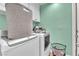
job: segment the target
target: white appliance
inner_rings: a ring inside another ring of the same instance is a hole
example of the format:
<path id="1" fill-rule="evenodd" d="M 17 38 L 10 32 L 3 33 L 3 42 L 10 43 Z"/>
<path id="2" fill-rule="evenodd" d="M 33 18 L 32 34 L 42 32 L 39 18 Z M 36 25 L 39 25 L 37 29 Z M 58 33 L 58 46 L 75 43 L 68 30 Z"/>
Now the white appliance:
<path id="1" fill-rule="evenodd" d="M 32 35 L 32 36 L 19 39 L 15 40 L 17 39 L 13 40 L 11 40 L 7 41 L 2 39 L 0 39 L 1 47 L 1 52 L 3 56 L 39 56 L 39 39 L 38 35 L 34 34 L 36 35 Z"/>
<path id="2" fill-rule="evenodd" d="M 48 56 L 49 55 L 50 47 L 50 34 L 48 33 L 36 33 L 31 36 L 19 39 L 15 40 L 17 39 L 13 40 L 8 40 L 7 42 L 5 38 L 5 40 L 1 38 L 0 40 L 1 48 L 1 52 L 2 56 Z"/>
<path id="3" fill-rule="evenodd" d="M 2 55 L 1 52 L 1 44 L 0 47 L 0 57 Z M 1 38 L 1 29 L 0 31 L 0 40 Z"/>
<path id="4" fill-rule="evenodd" d="M 50 47 L 50 34 L 48 33 L 40 33 L 38 34 L 39 36 L 39 55 L 42 56 L 48 56 L 49 55 Z"/>

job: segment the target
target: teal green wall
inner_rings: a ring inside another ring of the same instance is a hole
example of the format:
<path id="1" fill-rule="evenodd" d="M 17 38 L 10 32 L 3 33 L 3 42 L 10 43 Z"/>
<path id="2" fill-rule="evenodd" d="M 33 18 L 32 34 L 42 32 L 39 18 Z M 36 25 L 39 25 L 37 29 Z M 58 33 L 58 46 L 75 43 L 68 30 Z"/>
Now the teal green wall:
<path id="1" fill-rule="evenodd" d="M 1 14 L 0 15 L 0 30 L 5 30 L 7 25 L 6 18 L 6 16 Z"/>
<path id="2" fill-rule="evenodd" d="M 48 30 L 46 31 L 49 31 L 51 35 L 50 38 L 51 36 L 51 42 L 55 42 L 64 44 L 67 46 L 66 50 L 66 54 L 71 55 L 72 55 L 72 32 L 71 34 L 72 30 L 72 4 L 70 3 L 61 3 L 59 4 L 45 4 L 41 6 L 40 7 L 40 12 L 41 16 L 40 14 L 41 21 L 40 19 L 40 24 Z"/>

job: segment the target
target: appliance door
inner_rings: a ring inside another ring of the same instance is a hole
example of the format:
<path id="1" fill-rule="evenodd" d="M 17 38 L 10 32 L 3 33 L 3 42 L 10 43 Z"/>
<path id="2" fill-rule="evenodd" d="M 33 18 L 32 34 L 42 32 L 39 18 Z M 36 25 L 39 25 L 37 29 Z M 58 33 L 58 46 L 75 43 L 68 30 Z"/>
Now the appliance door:
<path id="1" fill-rule="evenodd" d="M 0 57 L 2 55 L 1 50 L 1 44 L 0 47 Z"/>
<path id="2" fill-rule="evenodd" d="M 45 51 L 48 47 L 50 43 L 50 35 L 49 34 L 45 36 L 44 39 L 44 43 L 45 41 L 44 45 L 44 49 Z"/>
<path id="3" fill-rule="evenodd" d="M 45 34 L 41 34 L 40 37 L 40 51 L 39 49 L 40 53 L 39 51 L 40 55 L 41 56 L 48 56 L 49 55 L 50 47 L 50 34 L 49 36 L 46 32 Z"/>

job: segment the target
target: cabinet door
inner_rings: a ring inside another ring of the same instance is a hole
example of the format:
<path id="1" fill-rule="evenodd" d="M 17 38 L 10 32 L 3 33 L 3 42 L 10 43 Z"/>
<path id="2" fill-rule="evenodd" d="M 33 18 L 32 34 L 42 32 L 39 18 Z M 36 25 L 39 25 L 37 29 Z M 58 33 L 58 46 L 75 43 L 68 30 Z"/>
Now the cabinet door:
<path id="1" fill-rule="evenodd" d="M 29 5 L 28 3 L 29 9 L 33 10 L 32 11 L 32 20 L 39 22 L 40 22 L 40 9 L 38 8 L 40 8 L 39 4 L 30 3 Z"/>
<path id="2" fill-rule="evenodd" d="M 0 9 L 1 11 L 5 11 L 5 4 L 4 3 L 0 3 Z"/>
<path id="3" fill-rule="evenodd" d="M 35 21 L 41 22 L 40 21 L 40 13 L 39 6 L 40 5 L 36 4 L 34 6 L 34 17 L 33 17 Z"/>

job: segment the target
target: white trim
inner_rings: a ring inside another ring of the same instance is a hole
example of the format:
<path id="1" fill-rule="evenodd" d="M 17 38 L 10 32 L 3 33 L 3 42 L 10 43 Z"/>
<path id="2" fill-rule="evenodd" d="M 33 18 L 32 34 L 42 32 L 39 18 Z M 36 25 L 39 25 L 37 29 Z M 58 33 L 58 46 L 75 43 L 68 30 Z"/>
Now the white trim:
<path id="1" fill-rule="evenodd" d="M 72 3 L 72 55 L 75 56 L 76 54 L 76 7 L 75 3 Z"/>

